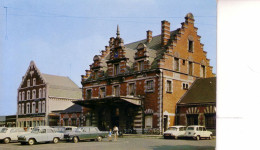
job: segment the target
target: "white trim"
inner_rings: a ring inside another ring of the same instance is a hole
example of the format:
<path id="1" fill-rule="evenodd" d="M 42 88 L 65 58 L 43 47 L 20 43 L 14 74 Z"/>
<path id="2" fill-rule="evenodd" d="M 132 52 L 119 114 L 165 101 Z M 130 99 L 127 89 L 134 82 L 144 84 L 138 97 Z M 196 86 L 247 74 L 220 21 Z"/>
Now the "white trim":
<path id="1" fill-rule="evenodd" d="M 173 80 L 171 79 L 167 79 L 166 77 L 165 82 L 166 80 L 165 87 L 166 91 L 165 89 L 166 93 L 173 93 Z M 168 81 L 170 81 L 170 85 L 171 83 L 170 88 L 171 88 L 169 92 L 168 89 Z"/>
<path id="2" fill-rule="evenodd" d="M 126 88 L 127 92 L 127 96 L 135 96 L 136 94 L 136 82 L 128 82 L 127 85 L 127 90 Z M 134 91 L 134 95 L 130 95 L 129 91 L 130 92 L 129 90 L 130 86 L 128 85 L 133 84 L 134 84 L 133 87 L 134 85 L 133 89 Z"/>

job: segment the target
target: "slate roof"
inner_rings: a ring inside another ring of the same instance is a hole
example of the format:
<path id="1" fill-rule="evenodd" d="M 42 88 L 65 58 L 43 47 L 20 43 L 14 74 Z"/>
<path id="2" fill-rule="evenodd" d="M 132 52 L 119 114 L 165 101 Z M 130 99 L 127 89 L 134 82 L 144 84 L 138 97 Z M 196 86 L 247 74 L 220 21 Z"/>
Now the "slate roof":
<path id="1" fill-rule="evenodd" d="M 46 81 L 49 86 L 48 91 L 48 96 L 58 97 L 63 98 L 82 99 L 81 89 L 68 77 L 62 76 L 52 75 L 46 74 L 42 74 L 43 77 Z"/>
<path id="2" fill-rule="evenodd" d="M 62 113 L 73 113 L 82 112 L 82 106 L 75 104 L 70 107 L 61 112 Z"/>
<path id="3" fill-rule="evenodd" d="M 201 78 L 196 80 L 189 89 L 180 100 L 178 103 L 179 104 L 193 104 L 212 103 L 216 103 L 216 77 L 211 77 L 213 78 Z"/>

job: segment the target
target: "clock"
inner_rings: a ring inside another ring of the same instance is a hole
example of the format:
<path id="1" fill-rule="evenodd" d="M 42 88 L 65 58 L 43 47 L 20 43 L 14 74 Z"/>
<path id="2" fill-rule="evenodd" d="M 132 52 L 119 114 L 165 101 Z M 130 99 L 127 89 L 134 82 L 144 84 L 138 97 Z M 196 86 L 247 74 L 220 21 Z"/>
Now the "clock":
<path id="1" fill-rule="evenodd" d="M 118 51 L 115 51 L 114 53 L 114 57 L 117 58 L 118 56 Z"/>

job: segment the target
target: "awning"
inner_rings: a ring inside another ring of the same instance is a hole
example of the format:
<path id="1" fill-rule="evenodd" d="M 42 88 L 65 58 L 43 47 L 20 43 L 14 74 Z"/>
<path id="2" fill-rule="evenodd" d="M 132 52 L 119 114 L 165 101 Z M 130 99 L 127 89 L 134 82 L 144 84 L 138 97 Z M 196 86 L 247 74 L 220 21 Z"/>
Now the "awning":
<path id="1" fill-rule="evenodd" d="M 130 105 L 141 106 L 141 98 L 135 97 L 131 97 L 121 96 L 119 97 L 112 97 L 98 98 L 94 99 L 84 100 L 73 101 L 73 103 L 89 108 L 96 108 L 94 107 L 99 106 L 104 105 L 102 106 L 109 105 L 107 106 L 116 105 Z"/>

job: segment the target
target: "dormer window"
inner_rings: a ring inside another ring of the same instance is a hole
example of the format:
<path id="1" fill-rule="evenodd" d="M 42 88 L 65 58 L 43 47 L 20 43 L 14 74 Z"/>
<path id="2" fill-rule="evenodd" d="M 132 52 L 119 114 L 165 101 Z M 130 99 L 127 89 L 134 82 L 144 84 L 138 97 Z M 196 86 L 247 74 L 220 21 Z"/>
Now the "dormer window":
<path id="1" fill-rule="evenodd" d="M 138 61 L 138 71 L 140 71 L 144 70 L 144 61 Z"/>
<path id="2" fill-rule="evenodd" d="M 194 44 L 192 40 L 188 40 L 188 52 L 193 52 Z"/>
<path id="3" fill-rule="evenodd" d="M 118 75 L 119 73 L 120 68 L 119 70 L 119 64 L 114 64 L 114 75 Z"/>

